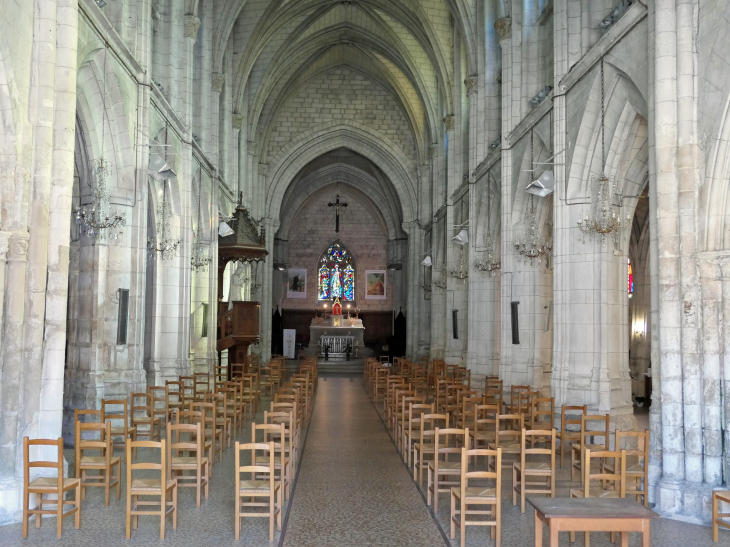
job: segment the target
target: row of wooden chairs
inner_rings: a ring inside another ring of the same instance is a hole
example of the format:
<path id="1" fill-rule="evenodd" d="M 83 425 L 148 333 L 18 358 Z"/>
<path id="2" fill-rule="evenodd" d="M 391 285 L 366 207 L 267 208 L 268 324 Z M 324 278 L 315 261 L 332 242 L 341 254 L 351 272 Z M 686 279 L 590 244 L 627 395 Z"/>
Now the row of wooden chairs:
<path id="1" fill-rule="evenodd" d="M 129 400 L 103 400 L 101 410 L 77 410 L 75 418 L 75 478 L 63 478 L 63 440 L 25 440 L 25 495 L 23 536 L 27 537 L 29 517 L 36 514 L 36 526 L 40 527 L 42 514 L 58 515 L 57 534 L 61 538 L 63 517 L 76 513 L 76 527 L 80 527 L 80 507 L 89 486 L 105 487 L 105 501 L 108 506 L 111 489 L 116 489 L 117 500 L 121 495 L 121 457 L 114 455 L 115 447 L 124 446 L 127 467 L 127 538 L 137 526 L 138 515 L 158 515 L 161 520 L 161 538 L 165 538 L 165 517 L 172 516 L 174 529 L 177 523 L 177 492 L 179 487 L 195 487 L 198 507 L 203 494 L 208 500 L 210 479 L 216 454 L 222 459 L 222 453 L 236 433 L 241 435 L 247 404 L 257 405 L 261 394 L 256 373 L 251 373 L 248 378 L 236 378 L 232 381 L 203 382 L 203 376 L 198 376 L 197 386 L 190 390 L 182 378 L 165 386 L 165 398 L 156 398 L 154 388 L 144 394 L 133 393 Z M 240 530 L 240 518 L 253 515 L 242 510 L 248 506 L 255 507 L 264 505 L 244 500 L 259 498 L 266 489 L 259 484 L 253 493 L 245 486 L 252 481 L 274 482 L 268 511 L 256 515 L 270 517 L 271 539 L 275 518 L 280 530 L 282 499 L 288 498 L 296 465 L 302 425 L 309 417 L 317 381 L 317 364 L 315 360 L 303 362 L 288 382 L 273 393 L 269 411 L 264 412 L 263 423 L 253 423 L 251 443 L 236 443 L 236 539 Z M 52 494 L 57 497 L 70 490 L 76 490 L 75 500 L 62 502 L 54 511 L 44 509 L 44 504 L 57 503 L 42 496 Z M 55 462 L 31 458 L 31 450 L 46 450 L 50 446 L 57 446 L 58 456 Z M 52 466 L 59 479 L 31 478 L 30 469 Z M 137 461 L 136 454 L 140 447 L 153 452 L 152 461 Z M 159 472 L 159 479 L 141 478 L 136 475 L 139 470 Z M 241 465 L 241 451 L 251 451 L 250 464 Z M 30 494 L 37 497 L 36 509 L 30 507 Z M 171 401 L 170 392 L 183 394 L 177 401 Z M 182 390 L 169 389 L 178 382 L 184 386 Z M 163 420 L 166 439 L 160 439 Z M 241 474 L 254 473 L 242 482 Z M 73 505 L 72 510 L 63 512 L 67 505 Z M 150 440 L 139 440 L 140 433 Z M 158 501 L 150 501 L 148 497 L 159 497 Z M 169 402 L 181 404 L 170 407 Z M 164 409 L 165 414 L 154 415 Z"/>

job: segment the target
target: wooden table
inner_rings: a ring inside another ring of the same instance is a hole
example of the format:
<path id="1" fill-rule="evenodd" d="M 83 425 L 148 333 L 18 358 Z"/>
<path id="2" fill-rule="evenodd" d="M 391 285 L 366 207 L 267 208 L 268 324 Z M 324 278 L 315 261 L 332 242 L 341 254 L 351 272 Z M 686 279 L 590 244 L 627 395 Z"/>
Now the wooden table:
<path id="1" fill-rule="evenodd" d="M 650 547 L 650 520 L 660 518 L 658 514 L 641 505 L 632 499 L 580 498 L 548 498 L 528 497 L 526 501 L 535 508 L 535 547 L 542 547 L 542 522 L 548 526 L 550 542 L 550 547 L 558 547 L 558 532 L 621 532 L 621 547 L 628 547 L 628 532 L 643 532 L 642 547 Z"/>

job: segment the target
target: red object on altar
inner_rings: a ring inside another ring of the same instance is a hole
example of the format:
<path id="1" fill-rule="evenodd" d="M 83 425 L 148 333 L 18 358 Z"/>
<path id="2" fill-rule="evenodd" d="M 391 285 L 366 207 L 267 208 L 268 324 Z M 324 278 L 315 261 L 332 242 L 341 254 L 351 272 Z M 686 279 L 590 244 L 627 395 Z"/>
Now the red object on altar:
<path id="1" fill-rule="evenodd" d="M 336 298 L 332 308 L 332 315 L 335 316 L 341 316 L 342 314 L 342 306 L 341 306 L 339 298 Z"/>

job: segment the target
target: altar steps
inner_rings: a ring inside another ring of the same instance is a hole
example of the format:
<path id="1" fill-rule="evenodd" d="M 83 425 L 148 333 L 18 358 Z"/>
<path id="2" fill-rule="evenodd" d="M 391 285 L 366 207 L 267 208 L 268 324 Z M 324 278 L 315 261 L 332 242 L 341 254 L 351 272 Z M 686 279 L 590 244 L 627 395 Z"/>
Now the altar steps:
<path id="1" fill-rule="evenodd" d="M 326 361 L 322 358 L 319 358 L 317 366 L 319 374 L 343 374 L 362 375 L 364 371 L 364 359 L 346 360 L 334 360 Z M 299 361 L 289 360 L 287 364 L 289 369 L 295 371 Z"/>

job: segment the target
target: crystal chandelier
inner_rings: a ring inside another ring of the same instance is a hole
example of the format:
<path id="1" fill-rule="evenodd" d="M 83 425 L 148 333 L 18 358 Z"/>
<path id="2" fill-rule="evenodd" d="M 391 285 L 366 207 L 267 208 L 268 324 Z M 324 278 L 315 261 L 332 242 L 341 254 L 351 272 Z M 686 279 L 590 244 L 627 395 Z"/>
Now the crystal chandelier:
<path id="1" fill-rule="evenodd" d="M 106 48 L 103 66 L 102 113 L 102 136 L 101 151 L 102 157 L 94 161 L 92 165 L 92 201 L 90 210 L 80 204 L 74 212 L 76 224 L 82 228 L 87 236 L 95 237 L 100 240 L 105 240 L 108 234 L 110 239 L 117 240 L 122 227 L 126 226 L 126 215 L 116 210 L 110 210 L 110 196 L 107 186 L 107 180 L 110 174 L 110 163 L 103 157 L 105 140 L 106 110 L 105 106 L 106 88 L 105 84 L 106 74 Z"/>
<path id="2" fill-rule="evenodd" d="M 593 176 L 591 180 L 591 200 L 590 215 L 587 213 L 577 221 L 579 229 L 582 234 L 582 242 L 585 243 L 585 235 L 589 234 L 593 240 L 600 237 L 604 249 L 607 245 L 608 236 L 617 244 L 624 227 L 621 222 L 621 210 L 617 213 L 612 203 L 612 197 L 616 190 L 617 184 L 615 178 L 608 179 L 605 174 L 605 102 L 604 79 L 604 63 L 602 57 L 600 66 L 601 74 L 601 164 L 602 171 L 600 177 Z"/>
<path id="3" fill-rule="evenodd" d="M 167 260 L 175 258 L 178 253 L 181 241 L 173 238 L 171 226 L 172 213 L 171 206 L 167 198 L 167 180 L 163 181 L 162 203 L 158 206 L 157 214 L 158 218 L 157 227 L 157 232 L 160 236 L 159 243 L 152 237 L 148 238 L 148 252 L 150 256 L 155 256 L 158 252 L 163 260 Z"/>
<path id="4" fill-rule="evenodd" d="M 489 273 L 490 277 L 495 277 L 501 268 L 501 262 L 496 258 L 493 246 L 494 245 L 491 232 L 491 206 L 490 199 L 491 189 L 488 185 L 487 190 L 487 223 L 486 246 L 485 251 L 486 255 L 484 259 L 476 262 L 474 266 L 475 270 Z M 491 176 L 491 171 L 488 171 L 490 178 Z"/>
<path id="5" fill-rule="evenodd" d="M 552 245 L 541 238 L 539 231 L 533 198 L 531 195 L 531 200 L 528 221 L 523 237 L 514 242 L 514 246 L 517 253 L 521 256 L 526 263 L 529 260 L 530 265 L 540 264 L 543 257 L 549 256 L 552 250 Z"/>
<path id="6" fill-rule="evenodd" d="M 469 276 L 469 272 L 464 253 L 463 247 L 460 248 L 460 254 L 459 267 L 452 269 L 450 273 L 452 277 L 462 282 L 462 283 L 466 283 Z"/>
<path id="7" fill-rule="evenodd" d="M 209 255 L 209 251 L 205 248 L 205 244 L 203 240 L 204 233 L 202 224 L 201 201 L 201 197 L 203 188 L 202 179 L 202 167 L 199 163 L 199 173 L 198 177 L 199 183 L 198 196 L 197 227 L 194 233 L 192 254 L 191 255 L 191 267 L 193 271 L 207 271 L 209 265 L 212 261 L 212 257 Z"/>

